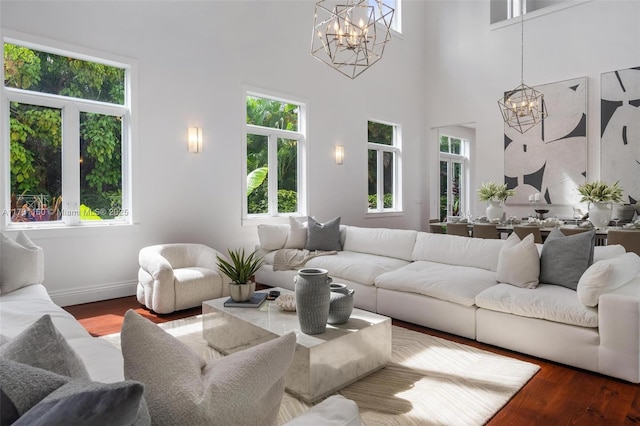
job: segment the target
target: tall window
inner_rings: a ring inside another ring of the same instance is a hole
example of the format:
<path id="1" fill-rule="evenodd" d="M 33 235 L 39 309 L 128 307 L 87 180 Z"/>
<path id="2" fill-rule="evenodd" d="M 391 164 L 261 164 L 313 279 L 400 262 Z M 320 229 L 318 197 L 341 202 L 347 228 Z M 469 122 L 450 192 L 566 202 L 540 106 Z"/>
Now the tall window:
<path id="1" fill-rule="evenodd" d="M 458 216 L 465 213 L 465 203 L 467 198 L 466 189 L 466 165 L 468 162 L 468 140 L 462 139 L 440 134 L 440 220 L 444 221 L 448 215 Z"/>
<path id="2" fill-rule="evenodd" d="M 368 121 L 368 213 L 400 211 L 402 207 L 400 193 L 400 168 L 401 162 L 400 129 L 397 125 Z"/>
<path id="3" fill-rule="evenodd" d="M 2 137 L 8 137 L 9 156 L 3 155 L 4 167 L 10 170 L 10 210 L 3 209 L 3 224 L 11 223 L 13 227 L 28 221 L 30 226 L 63 224 L 67 225 L 98 221 L 129 221 L 130 217 L 128 163 L 127 153 L 130 111 L 130 103 L 127 85 L 128 65 L 116 64 L 95 58 L 79 59 L 72 53 L 24 46 L 16 42 L 5 42 L 3 100 L 7 102 L 9 132 Z"/>
<path id="4" fill-rule="evenodd" d="M 250 93 L 246 95 L 246 210 L 247 216 L 273 216 L 303 213 L 304 199 L 302 180 L 302 150 L 304 143 L 304 106 L 296 102 L 272 98 Z"/>

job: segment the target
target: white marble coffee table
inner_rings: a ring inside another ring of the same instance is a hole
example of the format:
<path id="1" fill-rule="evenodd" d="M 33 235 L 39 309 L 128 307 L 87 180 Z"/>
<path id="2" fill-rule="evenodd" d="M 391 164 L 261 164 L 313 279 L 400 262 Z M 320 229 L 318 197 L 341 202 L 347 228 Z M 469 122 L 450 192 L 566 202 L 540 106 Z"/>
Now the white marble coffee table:
<path id="1" fill-rule="evenodd" d="M 225 354 L 233 353 L 294 331 L 297 338 L 297 346 L 292 364 L 284 377 L 287 390 L 306 402 L 314 402 L 363 377 L 384 367 L 391 359 L 391 319 L 371 312 L 354 309 L 349 321 L 340 325 L 328 325 L 324 333 L 316 335 L 308 335 L 301 332 L 296 312 L 284 312 L 272 301 L 267 301 L 259 308 L 227 308 L 223 306 L 227 297 L 203 302 L 203 336 L 210 346 Z M 293 292 L 280 288 L 275 288 L 284 294 Z"/>

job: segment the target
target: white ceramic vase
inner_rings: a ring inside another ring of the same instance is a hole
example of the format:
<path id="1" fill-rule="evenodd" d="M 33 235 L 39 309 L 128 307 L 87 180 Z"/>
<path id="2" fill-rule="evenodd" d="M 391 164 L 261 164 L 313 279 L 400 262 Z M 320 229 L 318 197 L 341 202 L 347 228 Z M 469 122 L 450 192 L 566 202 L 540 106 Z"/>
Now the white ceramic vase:
<path id="1" fill-rule="evenodd" d="M 255 282 L 249 282 L 244 284 L 229 283 L 229 290 L 230 296 L 234 301 L 238 302 L 242 302 L 250 300 L 253 295 L 255 291 Z"/>
<path id="2" fill-rule="evenodd" d="M 503 209 L 501 201 L 488 201 L 488 205 L 486 209 L 486 216 L 489 221 L 496 220 L 501 220 L 503 213 Z"/>
<path id="3" fill-rule="evenodd" d="M 589 202 L 589 206 L 588 210 L 589 214 L 589 220 L 593 226 L 599 229 L 603 229 L 607 228 L 612 216 L 612 212 L 613 206 L 611 202 Z"/>

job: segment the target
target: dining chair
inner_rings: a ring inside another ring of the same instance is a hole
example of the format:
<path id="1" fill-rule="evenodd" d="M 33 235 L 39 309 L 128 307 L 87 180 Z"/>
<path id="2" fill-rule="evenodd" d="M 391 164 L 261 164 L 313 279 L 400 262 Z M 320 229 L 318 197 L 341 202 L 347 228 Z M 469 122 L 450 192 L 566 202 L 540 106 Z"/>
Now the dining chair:
<path id="1" fill-rule="evenodd" d="M 607 245 L 619 244 L 623 246 L 627 252 L 633 252 L 640 255 L 640 231 L 634 230 L 614 230 L 612 229 L 607 232 Z"/>
<path id="2" fill-rule="evenodd" d="M 496 224 L 474 224 L 472 231 L 472 237 L 476 238 L 495 239 L 499 239 L 500 237 L 497 228 Z"/>
<path id="3" fill-rule="evenodd" d="M 447 223 L 446 228 L 446 233 L 452 235 L 456 235 L 469 237 L 470 236 L 467 223 Z"/>
<path id="4" fill-rule="evenodd" d="M 445 229 L 444 226 L 438 223 L 434 224 L 432 222 L 429 226 L 430 232 L 432 233 L 443 234 L 445 233 Z"/>
<path id="5" fill-rule="evenodd" d="M 578 234 L 583 232 L 587 232 L 591 230 L 590 228 L 567 227 L 560 227 L 561 233 L 562 231 L 565 236 Z"/>
<path id="6" fill-rule="evenodd" d="M 527 235 L 532 234 L 534 235 L 534 243 L 542 243 L 542 235 L 539 226 L 528 226 L 520 225 L 522 226 L 514 225 L 512 230 L 517 234 L 520 239 L 524 239 Z"/>

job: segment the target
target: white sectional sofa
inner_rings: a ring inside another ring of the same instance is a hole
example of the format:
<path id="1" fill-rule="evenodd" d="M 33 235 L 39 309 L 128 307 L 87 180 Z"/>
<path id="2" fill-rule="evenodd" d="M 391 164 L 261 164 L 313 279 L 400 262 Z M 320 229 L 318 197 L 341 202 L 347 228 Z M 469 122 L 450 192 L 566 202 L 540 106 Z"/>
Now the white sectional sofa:
<path id="1" fill-rule="evenodd" d="M 639 259 L 631 259 L 634 267 L 615 272 L 613 268 L 625 268 L 629 256 L 621 246 L 594 247 L 593 263 L 604 262 L 593 268 L 593 272 L 610 271 L 618 282 L 597 299 L 597 306 L 587 306 L 581 302 L 575 290 L 559 285 L 540 284 L 535 288 L 522 288 L 497 281 L 498 262 L 505 240 L 488 240 L 406 230 L 341 226 L 340 235 L 342 251 L 310 258 L 303 266 L 327 269 L 334 282 L 342 282 L 355 290 L 355 306 L 395 318 L 509 349 L 633 382 L 640 383 L 640 278 Z M 256 281 L 262 284 L 293 289 L 296 269 L 274 270 L 274 259 L 279 250 L 285 250 L 289 225 L 259 225 L 258 233 L 265 263 L 256 275 Z"/>
<path id="2" fill-rule="evenodd" d="M 68 312 L 54 303 L 43 284 L 32 282 L 41 282 L 44 275 L 43 266 L 43 250 L 35 245 L 23 234 L 19 234 L 15 243 L 0 232 L 0 349 L 26 330 L 32 330 L 31 326 L 44 316 L 49 315 L 54 326 L 75 354 L 84 366 L 89 377 L 93 382 L 108 383 L 121 382 L 125 380 L 125 361 L 121 350 L 106 340 L 94 337 Z M 354 401 L 336 395 L 326 399 L 286 424 L 295 425 L 322 424 L 341 426 L 357 426 L 361 424 L 358 408 Z M 148 414 L 137 424 L 148 424 Z M 0 380 L 0 389 L 7 383 Z M 28 336 L 33 340 L 35 335 Z M 49 350 L 50 344 L 44 352 Z"/>

